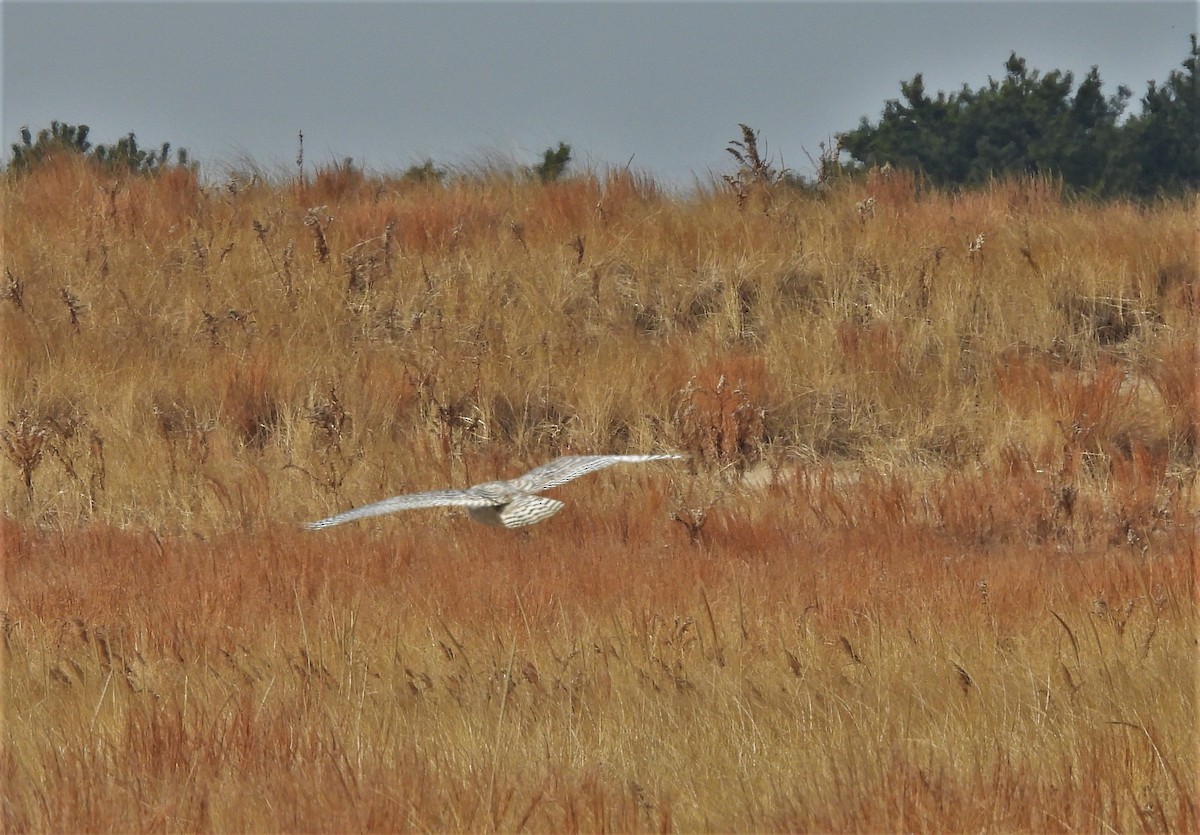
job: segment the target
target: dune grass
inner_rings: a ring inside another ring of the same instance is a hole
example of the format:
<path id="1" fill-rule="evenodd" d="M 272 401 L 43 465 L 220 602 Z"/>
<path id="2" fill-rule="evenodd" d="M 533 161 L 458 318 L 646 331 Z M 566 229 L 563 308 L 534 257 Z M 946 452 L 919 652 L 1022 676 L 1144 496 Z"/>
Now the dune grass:
<path id="1" fill-rule="evenodd" d="M 678 197 L 629 172 L 597 173 L 545 185 L 493 173 L 437 185 L 370 179 L 336 168 L 305 182 L 203 185 L 185 172 L 116 181 L 63 161 L 4 184 L 3 410 L 4 697 L 3 824 L 10 831 L 683 830 L 1197 830 L 1196 590 L 1196 204 L 1072 203 L 1048 181 L 1007 182 L 957 197 L 925 190 L 904 173 L 878 174 L 813 195 L 784 190 Z M 685 451 L 690 460 L 596 474 L 554 492 L 569 504 L 550 522 L 517 533 L 485 529 L 445 511 L 413 512 L 313 534 L 299 524 L 389 494 L 512 476 L 559 453 Z"/>

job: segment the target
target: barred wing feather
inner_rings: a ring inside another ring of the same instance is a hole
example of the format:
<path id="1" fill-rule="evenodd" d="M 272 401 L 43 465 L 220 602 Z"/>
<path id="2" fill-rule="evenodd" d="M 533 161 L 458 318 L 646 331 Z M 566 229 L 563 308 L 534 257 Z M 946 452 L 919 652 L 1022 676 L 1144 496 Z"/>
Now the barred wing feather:
<path id="1" fill-rule="evenodd" d="M 426 508 L 456 506 L 471 508 L 489 507 L 497 504 L 496 497 L 459 489 L 446 489 L 396 496 L 352 509 L 325 519 L 310 523 L 306 527 L 310 530 L 317 530 L 364 518 L 406 510 Z"/>
<path id="2" fill-rule="evenodd" d="M 537 492 L 553 488 L 590 473 L 621 463 L 639 463 L 659 460 L 683 458 L 676 454 L 657 454 L 655 455 L 592 455 L 564 456 L 542 465 L 513 480 L 511 484 L 518 489 L 530 492 Z"/>

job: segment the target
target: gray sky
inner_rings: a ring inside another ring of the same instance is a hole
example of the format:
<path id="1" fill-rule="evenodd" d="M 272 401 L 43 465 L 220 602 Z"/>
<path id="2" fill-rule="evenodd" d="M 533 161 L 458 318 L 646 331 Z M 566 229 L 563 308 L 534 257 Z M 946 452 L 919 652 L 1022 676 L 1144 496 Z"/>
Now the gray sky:
<path id="1" fill-rule="evenodd" d="M 111 143 L 133 129 L 144 146 L 185 145 L 212 175 L 249 158 L 270 172 L 293 170 L 298 131 L 304 131 L 306 164 L 319 164 L 349 156 L 373 170 L 400 170 L 429 156 L 439 163 L 469 164 L 493 155 L 531 163 L 559 139 L 571 144 L 579 162 L 621 166 L 633 155 L 634 166 L 676 186 L 733 167 L 724 149 L 743 121 L 761 132 L 771 154 L 802 174 L 812 173 L 805 149 L 816 156 L 819 142 L 880 114 L 885 100 L 899 97 L 899 82 L 922 72 L 929 92 L 978 86 L 1003 75 L 1003 63 L 1014 49 L 1032 68 L 1074 70 L 1077 79 L 1097 64 L 1108 95 L 1122 83 L 1133 89 L 1135 110 L 1150 78 L 1161 82 L 1186 57 L 1198 12 L 1194 2 L 1052 3 L 978 2 L 406 3 L 374 2 L 202 3 L 4 2 L 0 6 L 2 36 L 2 138 L 5 155 L 24 124 L 36 131 L 54 120 L 90 124 L 92 141 Z"/>

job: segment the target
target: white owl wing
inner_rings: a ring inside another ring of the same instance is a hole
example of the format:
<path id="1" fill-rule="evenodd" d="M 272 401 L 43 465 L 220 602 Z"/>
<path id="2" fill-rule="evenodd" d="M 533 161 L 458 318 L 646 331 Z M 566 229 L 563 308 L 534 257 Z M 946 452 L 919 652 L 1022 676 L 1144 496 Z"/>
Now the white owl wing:
<path id="1" fill-rule="evenodd" d="M 503 503 L 504 498 L 488 492 L 470 488 L 465 490 L 461 489 L 447 489 L 395 496 L 378 502 L 358 507 L 306 525 L 309 530 L 317 530 L 368 517 L 413 509 L 454 506 L 467 507 L 485 507 Z"/>
<path id="2" fill-rule="evenodd" d="M 525 492 L 536 492 L 546 490 L 570 481 L 592 472 L 622 463 L 639 463 L 659 460 L 684 458 L 677 454 L 655 454 L 653 455 L 594 455 L 564 456 L 542 465 L 509 482 L 514 487 Z"/>

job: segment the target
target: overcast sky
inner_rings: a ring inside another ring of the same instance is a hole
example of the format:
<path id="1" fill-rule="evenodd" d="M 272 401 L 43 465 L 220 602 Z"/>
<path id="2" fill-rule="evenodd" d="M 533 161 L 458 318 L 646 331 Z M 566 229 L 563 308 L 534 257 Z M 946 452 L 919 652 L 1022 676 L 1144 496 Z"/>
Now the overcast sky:
<path id="1" fill-rule="evenodd" d="M 376 171 L 402 169 L 429 156 L 439 163 L 466 164 L 495 156 L 530 163 L 547 147 L 566 140 L 581 163 L 622 166 L 626 162 L 680 187 L 732 167 L 724 149 L 744 122 L 759 130 L 773 156 L 805 175 L 821 141 L 879 115 L 886 99 L 899 97 L 899 82 L 923 72 L 928 92 L 977 86 L 1003 74 L 1003 63 L 1014 50 L 1033 68 L 1073 70 L 1077 79 L 1097 64 L 1108 94 L 1124 83 L 1140 98 L 1150 78 L 1161 82 L 1188 55 L 1189 33 L 1198 30 L 1194 2 L 1054 3 L 972 2 L 413 3 L 365 2 L 213 3 L 17 2 L 0 3 L 4 149 L 26 124 L 35 132 L 55 120 L 91 125 L 91 141 L 111 143 L 132 129 L 144 146 L 185 145 L 211 175 L 250 160 L 271 173 L 292 169 L 300 130 L 304 130 L 306 163 L 317 164 L 348 156 Z"/>

